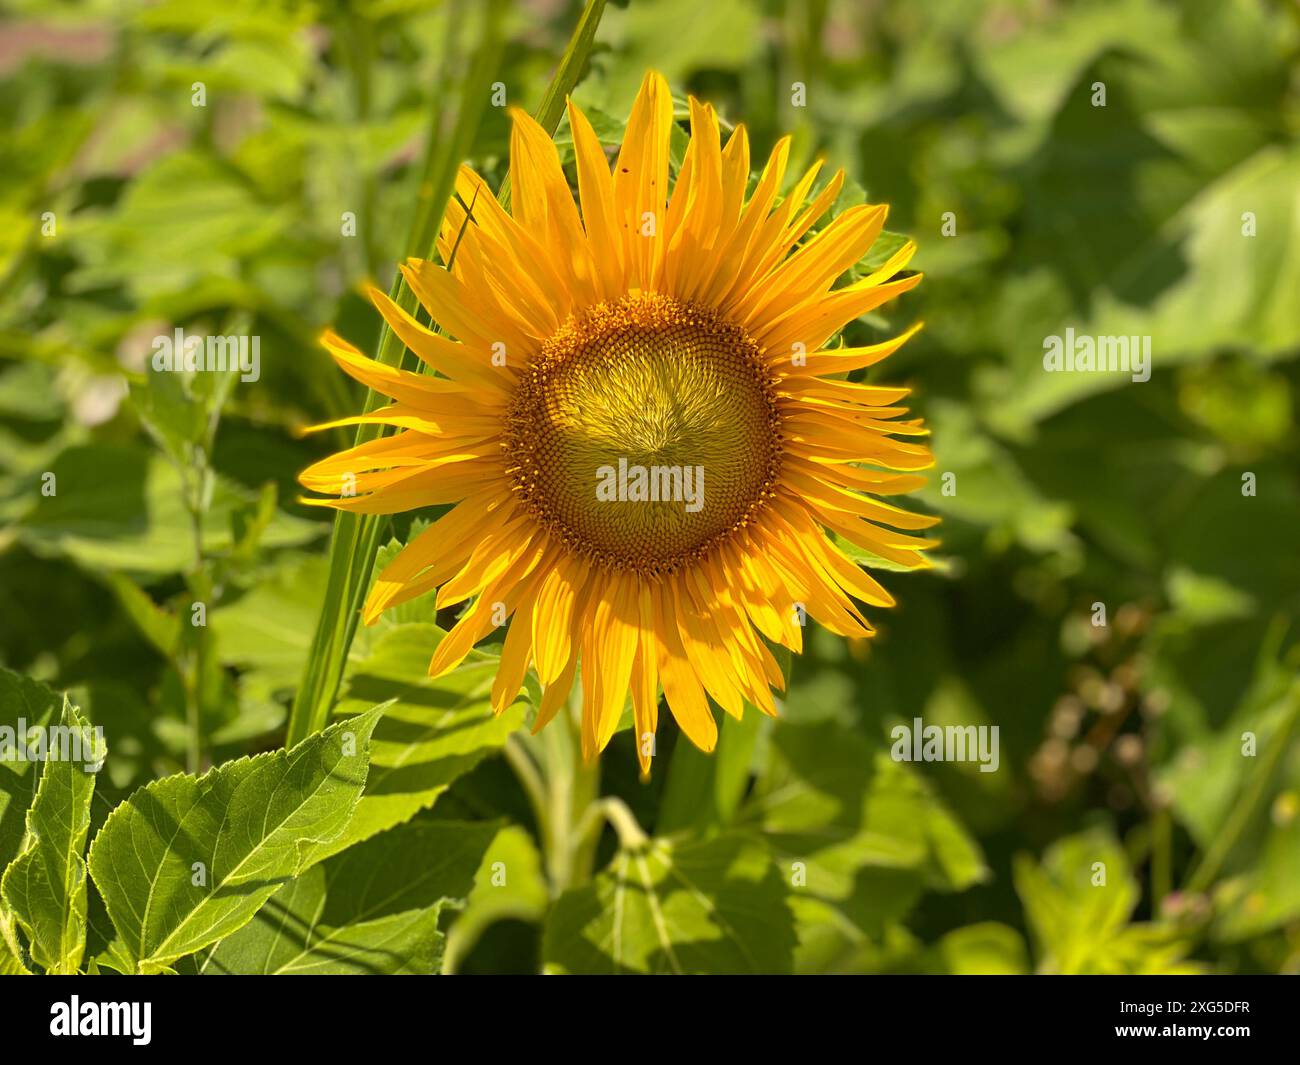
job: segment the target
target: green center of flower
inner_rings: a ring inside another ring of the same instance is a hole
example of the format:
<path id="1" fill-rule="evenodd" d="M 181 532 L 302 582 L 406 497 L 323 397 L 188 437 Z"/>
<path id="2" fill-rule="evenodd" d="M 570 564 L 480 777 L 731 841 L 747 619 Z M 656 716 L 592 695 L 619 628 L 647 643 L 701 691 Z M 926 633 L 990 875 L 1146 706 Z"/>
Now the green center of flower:
<path id="1" fill-rule="evenodd" d="M 510 414 L 506 454 L 516 491 L 533 512 L 572 548 L 610 566 L 650 573 L 672 572 L 749 522 L 773 491 L 780 464 L 779 420 L 772 381 L 757 346 L 742 329 L 706 311 L 661 295 L 642 294 L 599 305 L 567 323 L 547 341 L 522 378 Z"/>

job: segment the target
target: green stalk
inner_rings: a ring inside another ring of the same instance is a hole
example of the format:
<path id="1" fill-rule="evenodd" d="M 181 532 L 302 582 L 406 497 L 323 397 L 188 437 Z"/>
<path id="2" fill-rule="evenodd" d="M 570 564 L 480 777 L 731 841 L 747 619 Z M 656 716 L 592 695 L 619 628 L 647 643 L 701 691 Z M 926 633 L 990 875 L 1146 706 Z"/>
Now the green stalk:
<path id="1" fill-rule="evenodd" d="M 599 24 L 605 8 L 606 0 L 588 0 L 572 36 L 534 117 L 547 132 L 553 136 L 565 111 L 566 100 L 578 82 L 591 51 Z M 498 199 L 502 206 L 508 209 L 510 202 L 510 180 L 507 172 L 498 194 Z"/>
<path id="2" fill-rule="evenodd" d="M 286 742 L 290 747 L 325 727 L 336 696 L 385 522 L 384 516 L 337 512 L 329 552 L 330 563 L 324 599 L 303 677 L 293 703 Z M 445 62 L 434 90 L 429 133 L 415 192 L 416 210 L 402 257 L 430 254 L 454 183 L 456 169 L 472 145 L 503 50 L 500 29 L 505 0 L 489 0 L 475 57 L 461 84 L 455 122 L 447 135 L 442 131 L 444 108 L 452 93 L 450 70 Z M 406 348 L 386 324 L 381 333 L 376 361 L 386 365 L 399 366 Z M 414 311 L 417 301 L 398 274 L 389 295 L 407 311 Z M 359 445 L 380 436 L 385 427 L 365 424 L 359 427 L 354 442 Z M 384 398 L 371 390 L 363 408 L 368 412 L 380 406 Z M 459 4 L 449 7 L 449 26 L 459 25 Z"/>
<path id="3" fill-rule="evenodd" d="M 382 515 L 363 515 L 340 511 L 335 518 L 329 554 L 330 563 L 325 595 L 304 674 L 291 711 L 287 740 L 289 747 L 325 727 L 337 693 L 386 521 Z M 452 95 L 447 61 L 442 65 L 441 84 L 435 89 L 429 136 L 415 198 L 416 208 L 405 256 L 430 256 L 454 183 L 457 167 L 469 153 L 504 49 L 500 29 L 505 0 L 489 0 L 472 69 L 461 81 L 460 104 L 450 134 L 442 136 L 442 107 Z M 592 47 L 606 0 L 589 0 L 538 110 L 538 121 L 553 135 L 563 112 L 565 99 L 577 83 Z M 405 348 L 385 324 L 381 336 L 376 360 L 386 365 L 400 365 Z M 415 312 L 417 301 L 398 275 L 389 295 L 408 312 Z M 383 426 L 363 425 L 356 432 L 357 445 L 383 434 Z M 457 27 L 462 22 L 460 4 L 450 6 L 448 27 Z M 373 391 L 368 394 L 364 409 L 369 413 L 385 400 Z M 508 179 L 498 197 L 504 205 L 509 203 Z"/>
<path id="4" fill-rule="evenodd" d="M 569 704 L 541 734 L 548 809 L 542 821 L 542 847 L 552 892 L 557 896 L 569 888 L 587 883 L 591 876 L 598 834 L 586 820 L 586 812 L 598 801 L 600 786 L 600 761 L 596 758 L 589 764 L 582 758 L 580 736 L 581 696 L 575 691 Z"/>
<path id="5" fill-rule="evenodd" d="M 1291 737 L 1300 721 L 1300 682 L 1295 682 L 1287 695 L 1288 709 L 1275 734 L 1270 738 L 1268 750 L 1235 803 L 1208 850 L 1187 881 L 1185 890 L 1192 893 L 1206 893 L 1216 880 L 1222 867 L 1265 802 L 1274 783 L 1276 773 L 1285 753 L 1290 750 Z"/>

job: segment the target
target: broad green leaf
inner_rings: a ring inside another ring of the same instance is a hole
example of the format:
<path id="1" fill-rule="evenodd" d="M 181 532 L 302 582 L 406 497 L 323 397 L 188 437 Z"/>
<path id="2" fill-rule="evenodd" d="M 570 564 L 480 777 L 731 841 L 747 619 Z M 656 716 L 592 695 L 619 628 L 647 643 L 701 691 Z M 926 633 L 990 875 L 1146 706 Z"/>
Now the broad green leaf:
<path id="1" fill-rule="evenodd" d="M 793 921 L 787 902 L 788 890 L 763 841 L 745 833 L 730 833 L 707 839 L 680 843 L 656 838 L 642 848 L 620 851 L 609 866 L 589 884 L 566 893 L 557 901 L 544 931 L 543 954 L 546 971 L 554 973 L 782 973 L 790 971 L 795 940 Z"/>
<path id="2" fill-rule="evenodd" d="M 92 731 L 88 721 L 65 697 L 60 722 L 47 738 L 45 760 L 37 793 L 26 819 L 25 850 L 6 868 L 0 885 L 0 895 L 28 938 L 31 958 L 51 975 L 76 973 L 85 949 L 87 912 L 86 865 L 83 855 L 90 823 L 90 804 L 97 772 L 106 754 L 100 737 Z"/>
<path id="3" fill-rule="evenodd" d="M 1018 855 L 1014 864 L 1014 879 L 1039 956 L 1039 973 L 1086 974 L 1169 974 L 1198 971 L 1198 964 L 1184 960 L 1189 946 L 1174 930 L 1155 924 L 1128 924 L 1141 896 L 1124 851 L 1106 832 L 1095 831 L 1062 839 L 1048 849 L 1040 866 L 1026 855 Z"/>
<path id="4" fill-rule="evenodd" d="M 790 902 L 798 937 L 794 955 L 794 972 L 800 975 L 882 973 L 903 970 L 921 949 L 920 941 L 899 922 L 892 922 L 870 934 L 847 918 L 836 906 L 806 894 L 793 893 Z"/>
<path id="5" fill-rule="evenodd" d="M 940 400 L 931 404 L 927 413 L 933 429 L 936 463 L 944 476 L 932 478 L 923 493 L 927 503 L 946 517 L 990 527 L 999 538 L 1013 539 L 1034 551 L 1068 551 L 1076 540 L 1070 528 L 1074 516 L 1068 506 L 1045 497 L 1021 470 L 1010 453 L 983 429 L 973 411 L 966 405 Z M 840 545 L 857 556 L 866 554 L 841 540 Z M 893 564 L 870 560 L 871 567 L 893 568 Z"/>
<path id="6" fill-rule="evenodd" d="M 611 115 L 626 116 L 645 70 L 652 66 L 674 83 L 703 62 L 712 70 L 736 69 L 754 56 L 759 47 L 761 18 L 759 8 L 742 0 L 722 0 L 704 5 L 687 0 L 669 0 L 657 5 L 609 5 L 597 41 L 614 39 L 621 44 L 618 54 L 599 48 L 592 56 L 592 74 L 578 90 L 577 99 L 585 106 L 589 102 Z"/>
<path id="7" fill-rule="evenodd" d="M 1100 53 L 1117 47 L 1144 48 L 1153 40 L 1178 38 L 1175 11 L 1150 0 L 1103 0 L 1095 5 L 1076 5 L 1061 11 L 1063 17 L 1026 24 L 1015 34 L 997 35 L 972 56 L 1003 104 L 1028 123 L 1049 119 L 1064 101 L 1064 95 L 1082 74 L 1086 65 Z"/>
<path id="8" fill-rule="evenodd" d="M 1009 926 L 995 922 L 983 922 L 956 929 L 946 934 L 931 948 L 929 970 L 954 975 L 1021 975 L 1029 972 L 1028 956 L 1025 944 L 1019 932 Z"/>
<path id="9" fill-rule="evenodd" d="M 829 722 L 803 725 L 777 724 L 769 746 L 769 762 L 740 818 L 762 832 L 770 844 L 785 876 L 804 894 L 834 906 L 850 921 L 875 936 L 887 922 L 902 918 L 925 889 L 964 890 L 988 875 L 977 845 L 916 772 L 896 762 L 858 732 Z"/>
<path id="10" fill-rule="evenodd" d="M 1088 329 L 1096 335 L 1153 335 L 1153 358 L 1162 366 L 1198 358 L 1220 349 L 1248 349 L 1262 359 L 1289 355 L 1300 342 L 1300 322 L 1295 312 L 1294 295 L 1300 288 L 1300 207 L 1292 193 L 1300 181 L 1300 148 L 1268 148 L 1200 192 L 1170 224 L 1170 240 L 1179 242 L 1185 263 L 1183 275 L 1147 306 L 1135 307 L 1123 300 L 1121 294 L 1100 300 Z M 1168 256 L 1168 248 L 1155 248 L 1130 266 L 1126 276 L 1141 278 L 1157 270 L 1160 256 Z"/>
<path id="11" fill-rule="evenodd" d="M 317 556 L 290 554 L 281 559 L 275 570 L 240 598 L 213 611 L 209 617 L 223 661 L 255 675 L 271 691 L 291 689 L 299 681 L 311 640 L 311 631 L 320 610 L 325 568 L 324 560 Z"/>
<path id="12" fill-rule="evenodd" d="M 548 886 L 542 870 L 542 860 L 532 836 L 520 826 L 508 824 L 500 828 L 486 851 L 463 910 L 456 915 L 447 936 L 446 956 L 443 972 L 457 972 L 462 959 L 469 953 L 487 928 L 496 921 L 509 920 L 541 923 L 550 903 Z"/>
<path id="13" fill-rule="evenodd" d="M 415 821 L 384 832 L 310 868 L 276 892 L 248 925 L 218 943 L 196 968 L 203 974 L 427 974 L 437 972 L 444 948 L 438 921 L 446 902 L 459 903 L 469 895 L 486 852 L 501 828 L 500 824 Z"/>
<path id="14" fill-rule="evenodd" d="M 92 569 L 122 570 L 142 574 L 163 574 L 181 571 L 192 565 L 194 550 L 189 515 L 184 506 L 179 472 L 164 457 L 136 448 L 100 445 L 69 448 L 53 464 L 58 494 L 39 497 L 19 524 L 19 537 L 33 552 L 43 555 L 65 555 Z M 252 504 L 256 495 L 217 476 L 209 510 L 205 516 L 203 534 L 204 551 L 212 553 L 230 549 L 234 542 L 231 529 L 234 512 Z M 278 513 L 261 540 L 267 548 L 297 545 L 313 540 L 323 532 L 319 524 Z"/>
<path id="15" fill-rule="evenodd" d="M 723 716 L 716 750 L 707 755 L 690 743 L 679 740 L 672 754 L 668 776 L 655 825 L 656 834 L 666 835 L 690 828 L 701 829 L 729 825 L 749 784 L 755 751 L 764 722 L 764 714 L 747 703 L 740 721 L 728 716 Z"/>
<path id="16" fill-rule="evenodd" d="M 268 897 L 311 864 L 314 847 L 339 837 L 350 820 L 367 776 L 370 736 L 384 708 L 377 707 L 340 722 L 289 750 L 270 752 L 218 766 L 199 778 L 179 774 L 146 785 L 113 811 L 91 845 L 90 869 L 113 923 L 139 972 L 153 972 L 234 932 L 249 921 Z"/>
<path id="17" fill-rule="evenodd" d="M 29 729 L 46 727 L 61 711 L 62 698 L 44 685 L 19 673 L 0 667 L 0 869 L 5 868 L 19 854 L 26 831 L 26 814 L 33 801 L 39 782 L 38 763 L 25 757 Z"/>
<path id="18" fill-rule="evenodd" d="M 74 283 L 82 289 L 124 279 L 137 300 L 187 290 L 206 276 L 238 276 L 239 260 L 280 239 L 293 214 L 289 204 L 270 205 L 260 202 L 234 168 L 207 153 L 185 151 L 164 156 L 129 185 L 112 212 L 82 221 L 70 228 L 70 239 L 82 261 Z"/>
<path id="19" fill-rule="evenodd" d="M 1150 338 L 1151 371 L 1205 360 L 1220 351 L 1247 351 L 1260 361 L 1285 357 L 1300 344 L 1300 325 L 1295 314 L 1293 294 L 1300 285 L 1300 254 L 1296 250 L 1300 211 L 1290 192 L 1300 180 L 1300 148 L 1268 147 L 1214 182 L 1196 189 L 1194 196 L 1114 278 L 1113 286 L 1097 292 L 1088 314 L 1071 317 L 1047 333 L 1062 336 L 1068 325 L 1079 335 Z M 997 417 L 1039 420 L 1088 395 L 1120 387 L 1135 387 L 1131 373 L 1044 372 L 1042 334 L 1024 348 L 1018 385 Z M 1177 271 L 1157 294 L 1134 301 L 1132 290 L 1172 271 L 1170 261 L 1177 262 Z"/>
<path id="20" fill-rule="evenodd" d="M 1264 842 L 1242 873 L 1225 879 L 1214 892 L 1215 918 L 1213 933 L 1218 941 L 1235 942 L 1255 937 L 1295 921 L 1300 912 L 1300 791 L 1290 790 L 1279 794 L 1267 812 L 1270 823 Z"/>
<path id="21" fill-rule="evenodd" d="M 476 651 L 454 672 L 433 680 L 427 674 L 428 661 L 444 633 L 431 624 L 414 624 L 399 626 L 379 637 L 369 657 L 348 667 L 346 692 L 334 713 L 347 716 L 381 701 L 395 700 L 376 729 L 372 740 L 370 777 L 355 815 L 343 835 L 323 848 L 322 854 L 334 852 L 402 822 L 433 804 L 452 782 L 502 746 L 508 734 L 522 725 L 524 709 L 518 702 L 497 718 L 488 701 L 498 665 L 495 657 Z"/>
<path id="22" fill-rule="evenodd" d="M 19 673 L 0 667 L 0 871 L 4 870 L 22 849 L 26 830 L 26 819 L 39 784 L 38 763 L 25 757 L 30 728 L 44 728 L 60 711 L 61 697 L 46 686 Z M 28 972 L 18 934 L 16 917 L 8 908 L 0 892 L 0 975 L 24 974 Z"/>
<path id="23" fill-rule="evenodd" d="M 1127 373 L 1044 372 L 1042 339 L 1072 326 L 1082 335 L 1151 337 L 1153 369 L 1209 357 L 1222 348 L 1247 348 L 1263 359 L 1289 353 L 1300 340 L 1292 298 L 1300 273 L 1293 237 L 1300 219 L 1293 197 L 1298 157 L 1283 115 L 1292 107 L 1289 85 L 1292 45 L 1260 5 L 1194 1 L 1175 32 L 1152 32 L 1115 41 L 1123 19 L 1153 28 L 1150 2 L 1112 5 L 1108 31 L 1095 39 L 1111 46 L 1078 69 L 1037 149 L 1019 173 L 1024 197 L 1013 256 L 1025 277 L 1005 279 L 1000 303 L 1017 339 L 1005 349 L 1012 374 L 990 376 L 986 395 L 990 414 L 1017 432 L 1087 395 L 1130 384 Z M 1027 277 L 1036 290 L 1036 306 L 1016 321 L 1013 287 Z M 1094 86 L 1106 86 L 1105 106 L 1094 104 Z M 1173 11 L 1164 9 L 1154 22 L 1173 20 Z"/>

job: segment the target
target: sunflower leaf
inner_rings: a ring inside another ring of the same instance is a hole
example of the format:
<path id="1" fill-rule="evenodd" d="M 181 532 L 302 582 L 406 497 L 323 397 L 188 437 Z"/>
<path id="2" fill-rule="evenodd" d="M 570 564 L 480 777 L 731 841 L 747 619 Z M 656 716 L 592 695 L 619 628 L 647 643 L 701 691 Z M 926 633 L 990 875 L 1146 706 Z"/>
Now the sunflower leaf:
<path id="1" fill-rule="evenodd" d="M 385 707 L 377 707 L 340 722 L 289 750 L 270 752 L 224 764 L 199 777 L 176 775 L 147 784 L 112 812 L 91 846 L 91 874 L 137 972 L 157 972 L 243 927 L 286 880 L 301 874 L 319 855 L 316 846 L 340 836 L 352 816 L 368 772 L 370 736 Z"/>
<path id="2" fill-rule="evenodd" d="M 498 822 L 497 832 L 484 854 L 471 891 L 449 930 L 443 972 L 455 973 L 490 925 L 503 920 L 524 921 L 540 925 L 550 905 L 550 895 L 543 867 L 543 860 L 532 835 L 519 825 Z"/>
<path id="3" fill-rule="evenodd" d="M 787 890 L 765 844 L 752 834 L 730 833 L 679 844 L 665 839 L 653 839 L 643 848 L 621 850 L 607 869 L 589 884 L 564 894 L 554 907 L 544 932 L 543 955 L 546 972 L 559 973 L 781 973 L 791 970 L 795 938 L 793 919 L 786 902 Z"/>
<path id="4" fill-rule="evenodd" d="M 854 730 L 830 722 L 804 725 L 778 724 L 768 748 L 769 761 L 740 819 L 760 829 L 781 864 L 799 878 L 801 899 L 810 898 L 838 910 L 842 917 L 868 934 L 878 935 L 889 921 L 903 919 L 926 889 L 961 891 L 986 878 L 987 872 L 979 849 L 918 774 L 897 763 Z"/>
<path id="5" fill-rule="evenodd" d="M 6 867 L 20 852 L 24 838 L 26 814 L 34 799 L 39 782 L 34 762 L 16 757 L 16 746 L 24 743 L 26 733 L 20 734 L 19 729 L 45 728 L 60 711 L 61 700 L 58 694 L 39 682 L 16 672 L 0 667 L 0 728 L 14 731 L 1 733 L 4 739 L 0 744 L 0 868 Z"/>
<path id="6" fill-rule="evenodd" d="M 482 651 L 473 652 L 462 666 L 445 676 L 432 680 L 427 674 L 427 662 L 444 633 L 432 624 L 401 624 L 379 637 L 368 657 L 351 665 L 346 676 L 347 689 L 335 712 L 345 716 L 384 700 L 394 700 L 372 738 L 370 776 L 355 815 L 342 835 L 323 846 L 318 857 L 334 853 L 402 822 L 433 804 L 452 782 L 502 746 L 507 736 L 522 725 L 524 710 L 518 702 L 499 717 L 493 714 L 489 698 L 497 670 L 497 657 Z"/>
<path id="7" fill-rule="evenodd" d="M 250 923 L 212 948 L 194 968 L 199 974 L 431 974 L 439 969 L 445 941 L 438 922 L 448 901 L 458 905 L 470 894 L 483 858 L 501 826 L 495 823 L 422 822 L 404 824 L 317 864 L 279 889 Z"/>
<path id="8" fill-rule="evenodd" d="M 102 742 L 93 737 L 87 719 L 65 698 L 57 732 L 48 733 L 45 759 L 35 799 L 27 813 L 24 849 L 5 871 L 0 886 L 0 895 L 29 940 L 31 959 L 51 974 L 69 974 L 77 972 L 85 948 L 87 911 L 86 867 L 83 855 L 90 822 L 90 805 L 97 770 L 103 761 Z"/>
<path id="9" fill-rule="evenodd" d="M 1131 974 L 1140 975 L 1196 973 L 1201 967 L 1184 959 L 1189 944 L 1173 929 L 1157 924 L 1129 923 L 1142 895 L 1123 848 L 1105 831 L 1094 831 L 1065 838 L 1050 847 L 1040 864 L 1023 854 L 1014 861 L 1014 879 L 1039 956 L 1039 972 L 1070 974 Z"/>
<path id="10" fill-rule="evenodd" d="M 0 871 L 8 866 L 22 848 L 26 830 L 26 817 L 40 781 L 32 761 L 15 757 L 14 744 L 24 744 L 28 729 L 47 725 L 59 711 L 60 697 L 43 684 L 8 669 L 0 668 L 0 728 L 13 731 L 0 733 Z M 0 893 L 0 974 L 21 974 L 29 971 L 18 939 L 15 917 Z"/>

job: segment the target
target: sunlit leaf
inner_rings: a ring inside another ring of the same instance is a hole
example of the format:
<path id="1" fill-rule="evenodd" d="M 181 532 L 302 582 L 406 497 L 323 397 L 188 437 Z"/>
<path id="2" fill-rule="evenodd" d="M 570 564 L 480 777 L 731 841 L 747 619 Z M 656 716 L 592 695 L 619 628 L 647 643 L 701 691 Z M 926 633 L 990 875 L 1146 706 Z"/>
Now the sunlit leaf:
<path id="1" fill-rule="evenodd" d="M 315 855 L 315 848 L 338 837 L 350 820 L 367 775 L 370 736 L 384 708 L 378 707 L 341 722 L 288 751 L 278 751 L 223 764 L 201 777 L 171 776 L 144 786 L 113 812 L 91 845 L 90 871 L 126 950 L 140 973 L 157 971 L 241 928 L 286 881 L 301 874 Z"/>

